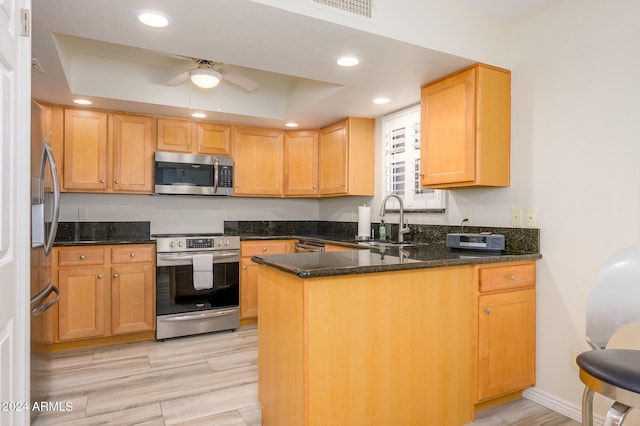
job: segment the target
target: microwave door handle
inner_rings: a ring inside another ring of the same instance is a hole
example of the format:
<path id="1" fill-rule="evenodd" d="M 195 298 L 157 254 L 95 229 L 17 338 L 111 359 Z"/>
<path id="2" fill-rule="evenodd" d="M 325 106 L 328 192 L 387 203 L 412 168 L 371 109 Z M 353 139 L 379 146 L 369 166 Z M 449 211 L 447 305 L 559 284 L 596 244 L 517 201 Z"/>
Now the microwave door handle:
<path id="1" fill-rule="evenodd" d="M 217 193 L 219 181 L 219 165 L 217 157 L 214 160 L 214 184 L 213 193 Z"/>
<path id="2" fill-rule="evenodd" d="M 49 255 L 53 246 L 58 226 L 60 202 L 60 188 L 54 155 L 48 140 L 44 140 L 41 170 L 41 178 L 44 182 L 46 164 L 48 160 L 50 170 L 52 175 L 53 197 L 53 213 L 51 226 L 48 235 L 45 236 L 44 249 L 46 255 Z"/>

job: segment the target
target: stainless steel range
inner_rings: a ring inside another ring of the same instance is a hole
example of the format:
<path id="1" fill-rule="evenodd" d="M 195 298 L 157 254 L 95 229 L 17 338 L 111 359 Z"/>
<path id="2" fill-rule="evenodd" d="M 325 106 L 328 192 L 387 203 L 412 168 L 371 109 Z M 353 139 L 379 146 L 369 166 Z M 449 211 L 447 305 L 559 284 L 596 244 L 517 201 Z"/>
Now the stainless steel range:
<path id="1" fill-rule="evenodd" d="M 157 320 L 156 339 L 162 339 L 239 328 L 239 277 L 240 241 L 238 236 L 178 234 L 153 235 L 157 244 L 156 295 L 156 310 Z"/>

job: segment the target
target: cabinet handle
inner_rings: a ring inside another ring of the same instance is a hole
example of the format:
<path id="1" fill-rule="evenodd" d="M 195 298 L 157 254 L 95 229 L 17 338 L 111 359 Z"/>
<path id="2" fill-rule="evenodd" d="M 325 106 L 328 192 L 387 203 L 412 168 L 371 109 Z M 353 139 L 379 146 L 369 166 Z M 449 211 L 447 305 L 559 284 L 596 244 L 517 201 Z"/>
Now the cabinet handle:
<path id="1" fill-rule="evenodd" d="M 267 251 L 267 248 L 265 247 L 263 247 L 262 251 L 265 252 Z"/>
<path id="2" fill-rule="evenodd" d="M 203 144 L 201 144 L 199 146 L 201 150 L 203 148 Z"/>
<path id="3" fill-rule="evenodd" d="M 245 270 L 247 269 L 247 266 L 245 265 L 243 265 L 242 269 Z"/>
<path id="4" fill-rule="evenodd" d="M 484 307 L 484 311 L 487 313 L 491 313 L 492 311 L 493 310 L 489 307 L 485 308 Z"/>
<path id="5" fill-rule="evenodd" d="M 85 258 L 85 256 L 84 255 L 80 255 L 79 258 L 80 260 L 84 260 Z"/>
<path id="6" fill-rule="evenodd" d="M 102 279 L 103 277 L 103 275 L 102 274 L 98 274 L 97 277 L 98 279 Z"/>
<path id="7" fill-rule="evenodd" d="M 120 184 L 120 181 L 119 180 L 115 180 L 115 184 Z"/>
<path id="8" fill-rule="evenodd" d="M 516 276 L 514 275 L 509 275 L 507 278 L 510 280 L 514 281 L 516 280 Z"/>
<path id="9" fill-rule="evenodd" d="M 104 179 L 100 179 L 99 182 L 100 183 L 105 183 L 105 180 Z"/>
<path id="10" fill-rule="evenodd" d="M 130 253 L 130 257 L 135 257 L 135 252 L 131 252 L 133 253 Z"/>
<path id="11" fill-rule="evenodd" d="M 316 190 L 317 188 L 317 186 L 312 186 L 312 189 Z"/>
<path id="12" fill-rule="evenodd" d="M 119 276 L 117 273 L 115 274 L 113 274 L 113 278 L 118 278 Z"/>

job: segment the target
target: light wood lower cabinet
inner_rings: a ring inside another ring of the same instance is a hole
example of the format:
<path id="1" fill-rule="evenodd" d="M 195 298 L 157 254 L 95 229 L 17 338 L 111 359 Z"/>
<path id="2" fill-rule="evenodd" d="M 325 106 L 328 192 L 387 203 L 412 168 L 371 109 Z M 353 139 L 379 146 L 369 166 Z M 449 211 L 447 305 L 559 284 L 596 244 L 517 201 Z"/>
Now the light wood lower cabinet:
<path id="1" fill-rule="evenodd" d="M 478 403 L 520 391 L 535 384 L 535 325 L 536 321 L 535 262 L 502 264 L 476 267 L 478 281 L 477 306 L 477 384 L 476 403 Z"/>
<path id="2" fill-rule="evenodd" d="M 60 290 L 61 298 L 52 316 L 53 343 L 112 336 L 140 332 L 153 331 L 155 327 L 155 245 L 125 245 L 54 248 L 52 274 Z"/>
<path id="3" fill-rule="evenodd" d="M 253 255 L 278 254 L 282 254 L 293 253 L 294 240 L 255 240 L 241 242 L 241 256 L 240 265 L 241 269 L 240 280 L 240 319 L 247 319 L 257 318 L 258 312 L 258 265 L 250 260 Z"/>

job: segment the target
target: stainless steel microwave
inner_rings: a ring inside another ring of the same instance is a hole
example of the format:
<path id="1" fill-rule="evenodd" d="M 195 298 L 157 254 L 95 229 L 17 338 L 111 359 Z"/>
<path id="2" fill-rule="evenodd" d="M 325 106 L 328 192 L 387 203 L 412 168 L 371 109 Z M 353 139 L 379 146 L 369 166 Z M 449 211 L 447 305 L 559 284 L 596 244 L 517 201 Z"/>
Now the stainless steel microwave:
<path id="1" fill-rule="evenodd" d="M 156 151 L 155 156 L 155 194 L 162 194 L 200 195 L 209 196 L 228 196 L 233 194 L 233 158 L 226 156 L 196 155 L 170 152 Z"/>

